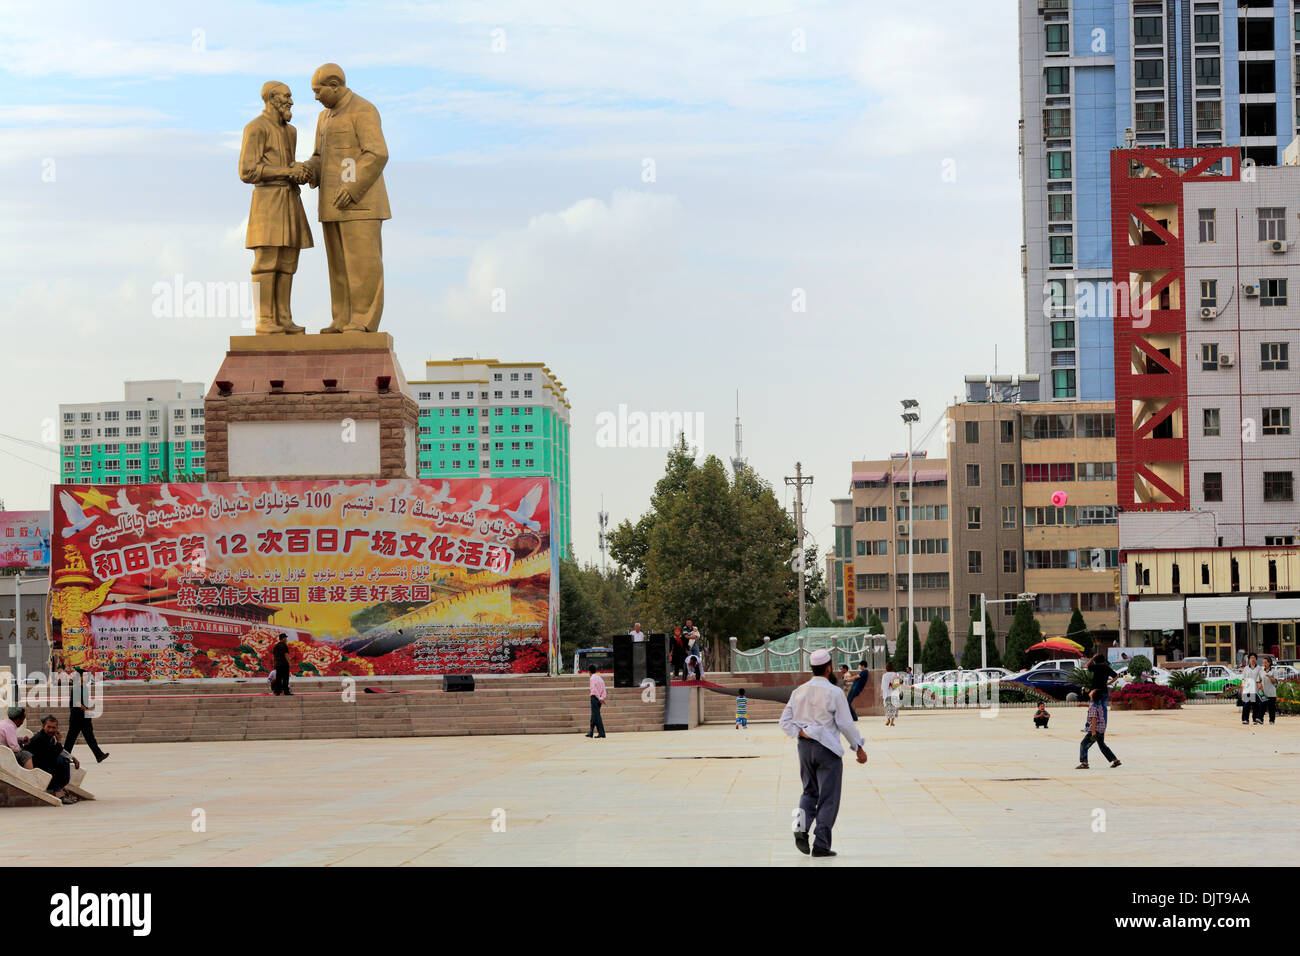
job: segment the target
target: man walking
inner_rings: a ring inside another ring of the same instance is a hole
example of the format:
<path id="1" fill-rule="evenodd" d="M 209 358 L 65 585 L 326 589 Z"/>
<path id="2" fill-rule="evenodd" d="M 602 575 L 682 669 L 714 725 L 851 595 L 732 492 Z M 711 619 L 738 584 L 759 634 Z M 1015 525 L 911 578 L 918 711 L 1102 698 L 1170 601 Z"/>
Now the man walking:
<path id="1" fill-rule="evenodd" d="M 273 656 L 275 676 L 275 682 L 273 686 L 273 691 L 276 696 L 293 694 L 289 689 L 290 667 L 288 656 L 287 635 L 281 632 L 273 649 Z"/>
<path id="2" fill-rule="evenodd" d="M 590 721 L 590 730 L 585 736 L 589 738 L 595 737 L 606 738 L 606 733 L 601 714 L 601 708 L 607 697 L 607 690 L 604 682 L 598 673 L 595 664 L 589 666 L 589 686 L 591 706 Z"/>
<path id="3" fill-rule="evenodd" d="M 1260 708 L 1257 712 L 1259 716 L 1259 721 L 1262 725 L 1264 713 L 1268 714 L 1270 726 L 1275 723 L 1277 711 L 1277 699 L 1276 676 L 1272 669 L 1273 657 L 1266 657 L 1260 677 L 1260 691 L 1261 699 Z"/>
<path id="4" fill-rule="evenodd" d="M 853 702 L 856 697 L 866 689 L 869 679 L 869 671 L 866 659 L 859 662 L 859 670 L 847 695 L 850 711 L 854 721 L 858 721 L 858 716 L 853 706 Z"/>
<path id="5" fill-rule="evenodd" d="M 797 740 L 801 779 L 803 786 L 794 836 L 796 847 L 805 854 L 810 853 L 809 833 L 815 822 L 815 833 L 811 856 L 828 857 L 837 855 L 831 848 L 832 829 L 838 813 L 841 789 L 844 750 L 839 738 L 841 734 L 855 747 L 858 764 L 865 764 L 867 760 L 863 739 L 854 726 L 844 692 L 827 678 L 832 674 L 831 655 L 826 649 L 813 651 L 810 660 L 813 677 L 793 692 L 779 722 L 786 735 Z"/>
<path id="6" fill-rule="evenodd" d="M 69 728 L 64 749 L 71 753 L 79 736 L 84 736 L 86 742 L 98 763 L 102 762 L 111 755 L 101 750 L 95 737 L 92 720 L 87 711 L 88 696 L 87 691 L 91 676 L 86 674 L 81 668 L 76 668 L 71 690 Z"/>

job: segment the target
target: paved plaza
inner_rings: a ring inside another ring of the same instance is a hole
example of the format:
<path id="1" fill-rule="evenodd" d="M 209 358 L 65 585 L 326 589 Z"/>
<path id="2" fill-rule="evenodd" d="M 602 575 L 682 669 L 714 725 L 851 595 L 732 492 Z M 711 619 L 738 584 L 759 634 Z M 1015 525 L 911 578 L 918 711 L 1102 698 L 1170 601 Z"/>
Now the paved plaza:
<path id="1" fill-rule="evenodd" d="M 63 808 L 16 808 L 0 812 L 0 842 L 10 865 L 549 865 L 598 864 L 800 866 L 994 864 L 1276 864 L 1293 860 L 1300 843 L 1294 824 L 1300 796 L 1300 720 L 1282 717 L 1276 726 L 1243 728 L 1232 706 L 1198 706 L 1175 712 L 1114 712 L 1107 737 L 1124 766 L 1111 770 L 1095 751 L 1091 771 L 1075 771 L 1083 710 L 1060 705 L 1047 732 L 1033 730 L 1028 710 L 1009 710 L 990 720 L 974 712 L 903 714 L 893 729 L 878 718 L 863 719 L 870 760 L 864 768 L 846 760 L 843 804 L 835 833 L 836 860 L 813 860 L 796 852 L 789 830 L 801 787 L 793 746 L 770 721 L 739 732 L 728 725 L 707 725 L 691 731 L 626 734 L 593 741 L 579 735 L 369 739 L 113 745 L 109 762 L 92 768 L 87 783 L 100 800 Z M 1241 858 L 1241 829 L 1258 831 L 1272 850 Z"/>

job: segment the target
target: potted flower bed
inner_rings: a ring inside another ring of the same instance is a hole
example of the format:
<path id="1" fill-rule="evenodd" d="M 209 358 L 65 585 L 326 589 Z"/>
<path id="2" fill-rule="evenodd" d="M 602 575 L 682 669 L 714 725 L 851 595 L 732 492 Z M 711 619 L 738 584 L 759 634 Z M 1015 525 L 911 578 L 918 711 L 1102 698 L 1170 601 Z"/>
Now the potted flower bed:
<path id="1" fill-rule="evenodd" d="M 1160 684 L 1133 682 L 1112 692 L 1111 703 L 1119 709 L 1136 710 L 1179 709 L 1186 696 L 1180 691 Z"/>

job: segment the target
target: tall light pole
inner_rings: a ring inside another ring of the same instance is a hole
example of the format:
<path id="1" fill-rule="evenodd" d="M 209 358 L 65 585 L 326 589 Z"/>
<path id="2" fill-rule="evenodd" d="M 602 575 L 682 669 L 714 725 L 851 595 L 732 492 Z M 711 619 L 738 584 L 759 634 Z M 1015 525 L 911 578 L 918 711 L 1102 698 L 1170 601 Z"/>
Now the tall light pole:
<path id="1" fill-rule="evenodd" d="M 802 476 L 801 463 L 797 461 L 795 477 L 784 477 L 785 485 L 794 485 L 796 498 L 795 509 L 797 540 L 796 568 L 798 575 L 799 601 L 799 631 L 802 632 L 806 627 L 805 584 L 804 531 L 802 494 L 803 486 L 813 484 L 813 476 Z"/>
<path id="2" fill-rule="evenodd" d="M 985 624 L 987 617 L 987 605 L 1017 604 L 1026 601 L 1034 601 L 1037 596 L 1036 592 L 1023 592 L 1013 599 L 1007 599 L 987 601 L 985 593 L 981 591 L 981 602 L 980 619 L 978 623 L 978 632 L 981 638 L 981 668 L 987 668 L 987 631 Z"/>
<path id="3" fill-rule="evenodd" d="M 919 414 L 912 410 L 919 408 L 918 401 L 911 399 L 901 401 L 904 411 L 901 417 L 908 429 L 908 611 L 907 622 L 903 633 L 908 646 L 908 663 L 914 676 L 915 672 L 913 628 L 914 621 L 913 554 L 914 556 L 913 522 L 915 506 L 914 497 L 913 436 L 913 425 L 919 421 Z"/>

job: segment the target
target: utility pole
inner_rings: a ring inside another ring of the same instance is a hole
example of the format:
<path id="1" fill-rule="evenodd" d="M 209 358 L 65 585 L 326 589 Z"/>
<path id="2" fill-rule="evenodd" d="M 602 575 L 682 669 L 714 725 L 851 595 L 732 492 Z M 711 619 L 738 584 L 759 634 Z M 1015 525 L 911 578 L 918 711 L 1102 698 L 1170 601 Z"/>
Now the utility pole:
<path id="1" fill-rule="evenodd" d="M 802 491 L 804 485 L 811 485 L 814 480 L 812 476 L 802 476 L 801 462 L 796 462 L 796 473 L 794 477 L 786 476 L 784 480 L 786 485 L 795 487 L 796 502 L 795 511 L 797 534 L 797 553 L 795 557 L 798 576 L 799 600 L 799 630 L 803 631 L 806 627 L 805 568 L 804 529 Z"/>
<path id="2" fill-rule="evenodd" d="M 745 465 L 745 460 L 743 456 L 742 429 L 739 411 L 739 394 L 737 390 L 736 397 L 736 411 L 734 443 L 734 452 L 731 462 L 734 474 L 739 474 Z"/>
<path id="3" fill-rule="evenodd" d="M 598 513 L 599 532 L 598 537 L 598 544 L 601 555 L 601 569 L 602 575 L 606 573 L 606 554 L 608 546 L 607 539 L 607 535 L 608 513 L 604 510 L 603 497 L 602 493 L 601 502 L 601 509 Z"/>

